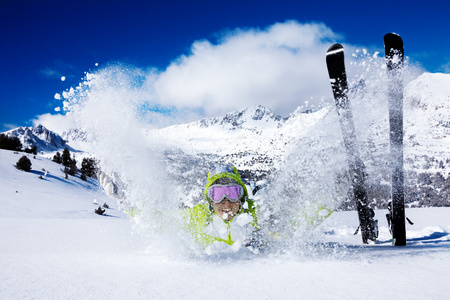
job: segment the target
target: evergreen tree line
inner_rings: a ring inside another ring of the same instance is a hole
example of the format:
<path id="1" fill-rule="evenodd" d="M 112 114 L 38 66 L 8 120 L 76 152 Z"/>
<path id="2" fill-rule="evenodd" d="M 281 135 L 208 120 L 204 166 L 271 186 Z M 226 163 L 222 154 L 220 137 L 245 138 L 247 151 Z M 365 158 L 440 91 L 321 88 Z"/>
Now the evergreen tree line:
<path id="1" fill-rule="evenodd" d="M 80 178 L 86 182 L 88 176 L 89 177 L 93 178 L 96 176 L 97 168 L 95 160 L 92 158 L 83 158 L 80 171 L 77 167 L 77 162 L 74 154 L 71 158 L 71 154 L 67 146 L 62 153 L 58 152 L 55 154 L 52 160 L 55 162 L 64 166 L 64 171 L 66 175 L 66 178 L 68 178 L 68 175 L 75 176 L 79 172 L 81 173 Z"/>
<path id="2" fill-rule="evenodd" d="M 23 146 L 18 137 L 10 137 L 7 135 L 2 133 L 1 135 L 0 133 L 0 149 L 10 150 L 13 151 L 24 151 L 27 153 L 31 153 L 35 155 L 37 154 L 37 148 L 34 144 L 32 148 L 22 150 L 22 146 Z"/>

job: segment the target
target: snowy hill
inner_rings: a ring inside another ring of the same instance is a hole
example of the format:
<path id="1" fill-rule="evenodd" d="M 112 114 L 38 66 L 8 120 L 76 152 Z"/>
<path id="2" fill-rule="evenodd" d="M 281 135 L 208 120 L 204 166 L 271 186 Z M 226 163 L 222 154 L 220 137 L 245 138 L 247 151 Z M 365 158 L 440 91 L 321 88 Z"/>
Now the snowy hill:
<path id="1" fill-rule="evenodd" d="M 450 255 L 450 208 L 407 209 L 406 214 L 416 224 L 407 226 L 408 245 L 404 247 L 393 247 L 384 217 L 386 210 L 376 210 L 376 218 L 380 220 L 380 235 L 378 244 L 362 245 L 360 237 L 353 234 L 358 222 L 356 212 L 336 212 L 319 227 L 299 239 L 289 240 L 278 251 L 251 256 L 243 256 L 239 253 L 220 256 L 210 256 L 190 251 L 179 235 L 133 229 L 128 217 L 119 211 L 116 205 L 105 198 L 94 181 L 85 182 L 73 177 L 66 180 L 60 166 L 38 155 L 35 160 L 30 156 L 33 170 L 29 173 L 17 170 L 14 165 L 22 153 L 0 150 L 0 234 L 0 299 L 60 299 L 65 298 L 88 299 L 174 299 L 178 298 L 189 299 L 207 298 L 226 299 L 233 297 L 245 299 L 337 299 L 385 299 L 395 295 L 397 299 L 447 299 Z M 99 203 L 106 201 L 114 208 L 107 211 L 107 217 L 94 214 L 94 200 Z M 237 289 L 224 288 L 224 284 L 231 279 L 245 284 Z"/>
<path id="2" fill-rule="evenodd" d="M 34 156 L 29 154 L 28 156 L 32 164 L 32 170 L 28 172 L 15 169 L 15 164 L 24 153 L 20 153 L 4 150 L 0 150 L 0 188 L 2 195 L 0 199 L 0 217 L 7 218 L 97 218 L 99 216 L 94 213 L 94 209 L 106 202 L 114 208 L 117 208 L 117 204 L 107 198 L 102 189 L 98 186 L 98 181 L 90 178 L 83 182 L 79 177 L 70 176 L 66 180 L 62 165 L 52 162 L 51 160 L 40 155 Z M 110 210 L 109 215 L 124 216 L 116 210 Z"/>

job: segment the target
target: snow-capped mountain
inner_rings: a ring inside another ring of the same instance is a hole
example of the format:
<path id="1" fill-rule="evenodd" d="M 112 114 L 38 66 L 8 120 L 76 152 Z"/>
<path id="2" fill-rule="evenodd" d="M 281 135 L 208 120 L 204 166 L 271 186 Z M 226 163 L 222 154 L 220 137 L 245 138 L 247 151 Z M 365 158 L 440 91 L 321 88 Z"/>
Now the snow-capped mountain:
<path id="1" fill-rule="evenodd" d="M 190 126 L 187 127 L 196 126 L 204 128 L 216 125 L 220 125 L 231 130 L 243 129 L 246 130 L 254 130 L 259 131 L 263 127 L 271 127 L 276 126 L 281 127 L 285 120 L 280 116 L 276 115 L 269 109 L 263 106 L 259 105 L 258 106 L 250 107 L 242 110 L 229 113 L 222 117 L 206 118 L 188 125 Z"/>
<path id="2" fill-rule="evenodd" d="M 61 136 L 67 141 L 73 141 L 88 142 L 87 136 L 86 132 L 83 131 L 79 129 L 73 128 L 67 131 L 63 132 Z"/>
<path id="3" fill-rule="evenodd" d="M 77 128 L 73 128 L 66 131 L 64 131 L 61 135 L 62 138 L 75 149 L 76 149 L 83 152 L 92 152 L 92 150 L 90 146 L 91 142 L 89 141 L 88 134 L 84 131 Z"/>
<path id="4" fill-rule="evenodd" d="M 282 160 L 286 150 L 295 140 L 300 140 L 318 134 L 317 128 L 324 126 L 327 118 L 332 119 L 336 117 L 334 107 L 326 107 L 315 112 L 305 113 L 294 112 L 288 117 L 278 116 L 269 109 L 262 106 L 255 106 L 227 114 L 223 117 L 206 118 L 192 123 L 172 126 L 156 130 L 150 130 L 146 133 L 150 139 L 160 139 L 189 154 L 213 154 L 221 156 L 232 156 L 238 159 L 243 156 L 238 154 L 265 156 L 272 160 Z M 450 149 L 450 75 L 425 73 L 405 87 L 404 104 L 405 156 L 409 169 L 424 170 L 421 166 L 426 165 L 425 157 L 432 157 L 437 163 L 441 170 L 428 167 L 424 169 L 431 171 L 439 171 L 448 176 L 449 170 L 448 153 Z M 386 154 L 389 150 L 388 119 L 387 106 L 383 115 L 372 118 L 365 116 L 359 116 L 359 125 L 363 128 L 357 128 L 360 145 L 363 151 L 362 155 L 370 156 L 369 152 L 381 147 Z M 338 124 L 331 124 L 327 130 L 334 130 Z M 264 168 L 247 164 L 247 168 Z"/>
<path id="5" fill-rule="evenodd" d="M 19 138 L 24 148 L 30 148 L 36 146 L 38 152 L 51 152 L 61 150 L 66 147 L 70 149 L 68 150 L 74 151 L 61 136 L 39 124 L 38 126 L 34 127 L 20 127 L 6 132 L 6 135 Z"/>
<path id="6" fill-rule="evenodd" d="M 278 116 L 266 107 L 256 106 L 229 113 L 222 117 L 206 118 L 191 123 L 170 126 L 160 129 L 145 129 L 143 135 L 135 135 L 147 141 L 137 141 L 140 145 L 157 144 L 164 149 L 170 173 L 179 176 L 187 185 L 196 186 L 203 175 L 212 165 L 225 164 L 233 164 L 250 177 L 257 180 L 301 161 L 298 168 L 314 174 L 319 170 L 323 173 L 346 160 L 337 115 L 332 104 L 313 112 L 303 113 L 297 110 L 287 117 Z M 448 180 L 450 165 L 449 153 L 450 149 L 450 74 L 424 74 L 406 85 L 404 95 L 404 131 L 406 183 L 409 203 L 422 205 L 432 199 L 443 199 L 440 204 L 447 205 L 450 191 Z M 369 177 L 369 191 L 383 208 L 390 194 L 389 143 L 387 107 L 377 112 L 372 111 L 386 104 L 378 100 L 379 94 L 374 95 L 363 91 L 362 98 L 352 99 L 354 106 L 358 140 L 362 158 L 366 165 Z M 89 149 L 90 143 L 86 132 L 74 129 L 64 134 L 64 139 L 40 125 L 35 128 L 20 128 L 7 132 L 10 135 L 19 137 L 25 147 L 37 146 L 39 151 L 56 151 L 68 146 L 67 141 L 76 149 L 95 153 L 95 149 Z"/>
<path id="7" fill-rule="evenodd" d="M 409 162 L 409 167 L 417 171 L 432 169 L 443 174 L 448 176 L 450 169 L 450 74 L 434 74 L 426 73 L 410 84 L 405 92 L 405 109 L 409 117 L 405 121 L 405 138 Z"/>
<path id="8" fill-rule="evenodd" d="M 244 169 L 255 170 L 266 170 L 279 167 L 279 163 L 283 160 L 287 149 L 296 141 L 312 137 L 318 134 L 317 128 L 324 127 L 325 120 L 335 118 L 335 107 L 326 107 L 315 112 L 303 113 L 296 111 L 286 117 L 276 115 L 268 108 L 259 105 L 229 113 L 221 117 L 205 118 L 192 123 L 170 126 L 165 128 L 147 130 L 146 134 L 149 140 L 157 140 L 166 144 L 173 150 L 181 151 L 190 155 L 206 154 L 219 157 Z M 449 172 L 448 152 L 450 151 L 450 75 L 425 73 L 405 87 L 404 105 L 405 109 L 405 156 L 407 168 L 417 170 L 439 171 L 445 175 Z M 78 129 L 72 129 L 60 136 L 41 125 L 35 127 L 22 127 L 6 132 L 11 136 L 17 136 L 25 147 L 37 146 L 39 151 L 56 151 L 70 145 L 75 149 L 86 151 L 86 146 L 89 142 L 87 133 Z M 360 125 L 368 130 L 357 136 L 367 161 L 375 148 L 388 147 L 388 131 L 387 113 L 380 119 L 363 119 Z M 339 124 L 330 124 L 326 130 L 334 130 Z"/>
<path id="9" fill-rule="evenodd" d="M 264 171 L 277 169 L 285 154 L 287 148 L 293 141 L 306 134 L 310 128 L 319 122 L 329 113 L 330 109 L 326 108 L 314 113 L 296 113 L 284 118 L 275 114 L 269 109 L 260 105 L 229 113 L 223 117 L 205 118 L 196 122 L 168 127 L 156 130 L 150 130 L 146 133 L 149 139 L 157 139 L 163 141 L 187 154 L 216 156 L 219 161 L 226 163 L 231 163 L 245 170 Z"/>
<path id="10" fill-rule="evenodd" d="M 338 124 L 334 107 L 327 107 L 311 113 L 302 113 L 296 112 L 285 118 L 275 115 L 270 109 L 260 106 L 255 106 L 231 113 L 223 117 L 208 118 L 192 123 L 173 126 L 146 133 L 150 139 L 164 141 L 183 153 L 172 154 L 172 158 L 182 164 L 187 157 L 206 170 L 211 164 L 230 163 L 240 168 L 263 176 L 284 167 L 292 151 L 298 151 L 297 159 L 331 161 L 343 148 Z M 450 75 L 425 73 L 405 86 L 404 101 L 405 163 L 407 194 L 407 202 L 411 205 L 427 205 L 439 199 L 439 205 L 450 206 L 450 187 L 448 181 L 450 169 L 450 127 L 449 123 L 450 109 Z M 389 126 L 386 101 L 384 110 L 378 108 L 382 102 L 372 100 L 369 92 L 361 99 L 355 99 L 355 110 L 359 110 L 355 118 L 357 125 L 357 134 L 362 157 L 369 173 L 369 190 L 378 205 L 385 207 L 390 196 Z M 361 108 L 359 102 L 373 102 L 372 106 Z M 327 168 L 327 166 L 319 163 L 308 168 Z M 378 109 L 382 112 L 371 112 Z"/>

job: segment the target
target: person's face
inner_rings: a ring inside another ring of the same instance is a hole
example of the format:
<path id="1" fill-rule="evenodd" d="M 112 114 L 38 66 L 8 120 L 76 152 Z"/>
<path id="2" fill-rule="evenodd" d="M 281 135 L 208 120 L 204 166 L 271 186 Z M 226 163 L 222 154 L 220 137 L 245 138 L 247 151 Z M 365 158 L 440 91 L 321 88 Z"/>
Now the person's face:
<path id="1" fill-rule="evenodd" d="M 218 216 L 224 220 L 229 221 L 232 217 L 236 215 L 236 214 L 239 210 L 240 206 L 240 201 L 234 202 L 229 201 L 226 197 L 224 200 L 219 203 L 213 203 L 213 208 L 215 212 Z"/>

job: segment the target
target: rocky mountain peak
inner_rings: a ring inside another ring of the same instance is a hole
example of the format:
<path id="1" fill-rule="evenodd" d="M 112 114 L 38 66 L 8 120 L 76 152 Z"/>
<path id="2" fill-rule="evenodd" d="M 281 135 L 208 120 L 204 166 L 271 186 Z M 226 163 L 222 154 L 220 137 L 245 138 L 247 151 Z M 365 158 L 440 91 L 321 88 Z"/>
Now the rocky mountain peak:
<path id="1" fill-rule="evenodd" d="M 15 129 L 8 131 L 6 134 L 12 137 L 17 137 L 21 142 L 24 148 L 30 148 L 36 146 L 38 151 L 42 151 L 46 152 L 55 151 L 69 147 L 64 139 L 59 135 L 40 124 L 35 127 L 19 127 Z"/>
<path id="2" fill-rule="evenodd" d="M 233 112 L 228 113 L 223 117 L 205 118 L 199 121 L 194 123 L 197 126 L 204 128 L 212 126 L 219 125 L 223 127 L 227 127 L 231 130 L 240 129 L 255 129 L 255 127 L 266 126 L 272 126 L 279 127 L 284 121 L 282 117 L 274 114 L 270 109 L 265 107 L 261 105 L 257 105 Z M 258 122 L 258 125 L 254 122 Z"/>

